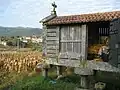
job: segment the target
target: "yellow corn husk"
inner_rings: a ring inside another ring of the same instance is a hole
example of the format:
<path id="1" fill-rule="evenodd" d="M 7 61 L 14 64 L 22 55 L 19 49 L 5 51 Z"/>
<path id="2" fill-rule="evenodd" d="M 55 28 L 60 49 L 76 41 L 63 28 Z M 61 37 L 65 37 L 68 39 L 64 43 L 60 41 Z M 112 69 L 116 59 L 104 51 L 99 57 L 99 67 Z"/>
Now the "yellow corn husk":
<path id="1" fill-rule="evenodd" d="M 89 46 L 88 51 L 88 53 L 98 54 L 98 52 L 101 46 L 103 46 L 103 44 L 95 44 L 91 46 Z"/>
<path id="2" fill-rule="evenodd" d="M 104 61 L 100 58 L 95 58 L 94 61 L 99 62 L 100 61 Z"/>
<path id="3" fill-rule="evenodd" d="M 11 71 L 15 71 L 19 73 L 22 71 L 26 71 L 26 72 L 30 70 L 33 70 L 37 64 L 37 63 L 41 63 L 42 61 L 42 57 L 41 52 L 35 52 L 31 51 L 27 52 L 9 52 L 5 51 L 7 52 L 0 52 L 0 69 L 5 69 L 5 70 L 10 72 Z"/>

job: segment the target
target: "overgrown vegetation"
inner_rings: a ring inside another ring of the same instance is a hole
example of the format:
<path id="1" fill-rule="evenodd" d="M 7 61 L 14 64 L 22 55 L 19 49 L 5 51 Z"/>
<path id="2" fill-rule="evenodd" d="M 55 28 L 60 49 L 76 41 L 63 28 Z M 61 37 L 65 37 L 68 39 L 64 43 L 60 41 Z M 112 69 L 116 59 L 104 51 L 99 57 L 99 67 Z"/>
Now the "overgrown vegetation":
<path id="1" fill-rule="evenodd" d="M 43 77 L 39 75 L 38 75 L 34 77 L 28 77 L 23 79 L 16 82 L 17 83 L 13 85 L 10 89 L 11 90 L 74 90 L 77 85 L 78 84 L 73 83 L 72 80 L 70 80 L 69 76 L 66 81 L 65 79 L 56 81 L 56 83 L 49 82 L 53 79 L 49 78 L 46 78 L 46 79 Z"/>
<path id="2" fill-rule="evenodd" d="M 77 86 L 79 86 L 80 77 L 78 77 L 78 76 L 74 74 L 66 77 L 59 80 L 55 81 L 56 77 L 56 71 L 55 67 L 52 67 L 49 71 L 48 76 L 49 74 L 49 78 L 45 78 L 41 76 L 41 73 L 37 73 L 33 71 L 34 72 L 22 72 L 18 74 L 19 73 L 13 72 L 9 73 L 4 71 L 3 73 L 0 73 L 1 74 L 0 81 L 1 81 L 0 90 L 9 90 L 7 89 L 12 90 L 75 90 L 73 89 Z"/>
<path id="3" fill-rule="evenodd" d="M 8 72 L 4 70 L 0 72 L 0 90 L 8 90 L 9 87 L 15 83 L 16 83 L 17 80 L 21 80 L 27 76 L 27 72 L 22 72 L 18 74 L 19 73 L 13 72 Z"/>
<path id="4" fill-rule="evenodd" d="M 50 79 L 44 79 L 44 78 L 40 76 L 35 76 L 37 77 L 30 77 L 17 82 L 16 84 L 12 86 L 10 90 L 73 90 L 75 86 L 75 84 L 71 83 L 69 83 L 61 81 L 56 81 L 58 82 L 54 84 L 50 83 Z"/>
<path id="5" fill-rule="evenodd" d="M 7 89 L 12 90 L 74 90 L 75 87 L 79 85 L 79 82 L 77 82 L 81 79 L 78 76 L 74 75 L 69 76 L 65 78 L 63 78 L 60 80 L 55 81 L 54 79 L 56 78 L 55 72 L 49 72 L 49 78 L 45 78 L 41 76 L 41 73 L 38 73 L 32 72 L 32 75 L 28 75 L 31 73 L 26 72 L 22 72 L 19 74 L 15 72 L 7 73 L 8 72 L 4 73 L 6 72 L 2 73 L 1 72 L 0 82 L 1 80 L 0 89 L 1 90 L 9 90 Z"/>

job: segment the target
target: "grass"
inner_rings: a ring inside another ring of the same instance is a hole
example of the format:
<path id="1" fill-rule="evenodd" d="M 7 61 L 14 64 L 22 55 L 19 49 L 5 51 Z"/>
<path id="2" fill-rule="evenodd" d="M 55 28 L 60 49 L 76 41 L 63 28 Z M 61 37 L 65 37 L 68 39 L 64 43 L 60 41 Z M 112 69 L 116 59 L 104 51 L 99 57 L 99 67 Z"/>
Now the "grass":
<path id="1" fill-rule="evenodd" d="M 79 86 L 80 77 L 78 77 L 78 76 L 74 74 L 66 77 L 67 78 L 62 78 L 61 80 L 57 80 L 56 83 L 52 83 L 49 81 L 56 81 L 54 80 L 56 77 L 56 72 L 54 66 L 52 70 L 51 68 L 48 74 L 49 76 L 49 78 L 46 78 L 42 77 L 41 73 L 34 73 L 34 71 L 32 75 L 31 73 L 28 75 L 24 73 L 26 72 L 24 72 L 20 74 L 16 74 L 15 72 L 7 74 L 6 77 L 0 86 L 0 90 L 74 90 L 75 87 Z"/>
<path id="2" fill-rule="evenodd" d="M 56 74 L 54 70 L 56 68 L 52 68 L 54 69 L 50 71 L 49 74 L 49 78 L 46 78 L 42 77 L 40 73 L 34 73 L 30 75 L 28 75 L 24 72 L 20 74 L 14 73 L 16 72 L 8 73 L 3 73 L 4 78 L 1 85 L 1 82 L 0 85 L 0 90 L 74 90 L 77 86 L 78 88 L 80 84 L 79 80 L 80 82 L 80 77 L 78 75 L 74 74 L 71 75 L 56 81 L 56 83 L 52 83 L 49 81 L 55 81 L 54 79 L 56 78 Z M 111 89 L 113 86 L 110 84 L 111 85 L 107 84 L 107 86 L 105 90 L 117 90 L 115 89 Z M 2 80 L 1 76 L 0 78 L 0 82 Z M 114 87 L 117 88 L 119 87 Z M 120 90 L 119 88 L 118 90 Z M 8 75 L 5 75 L 6 74 Z"/>
<path id="3" fill-rule="evenodd" d="M 10 73 L 8 72 L 7 72 L 3 71 L 5 72 L 1 71 L 0 74 L 0 90 L 4 89 L 5 88 L 9 88 L 7 87 L 12 86 L 10 85 L 16 83 L 17 80 L 20 80 L 26 77 L 28 75 L 24 72 L 19 74 L 15 72 L 11 72 Z M 24 74 L 23 75 L 23 73 L 24 73 Z"/>
<path id="4" fill-rule="evenodd" d="M 72 81 L 74 77 L 72 75 L 72 78 L 68 77 L 65 79 L 59 80 L 55 82 L 57 83 L 51 83 L 49 82 L 53 79 L 49 78 L 45 78 L 39 75 L 35 76 L 34 78 L 34 76 L 25 78 L 22 80 L 17 81 L 10 89 L 11 90 L 74 90 L 74 88 L 78 85 L 73 82 Z M 73 80 L 76 80 L 77 79 L 78 81 L 77 77 L 76 79 Z"/>

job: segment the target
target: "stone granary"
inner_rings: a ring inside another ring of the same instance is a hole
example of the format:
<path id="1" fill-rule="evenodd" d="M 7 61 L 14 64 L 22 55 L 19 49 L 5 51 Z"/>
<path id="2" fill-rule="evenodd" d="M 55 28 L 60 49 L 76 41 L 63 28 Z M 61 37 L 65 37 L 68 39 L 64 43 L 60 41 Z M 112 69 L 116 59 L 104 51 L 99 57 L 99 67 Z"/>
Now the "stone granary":
<path id="1" fill-rule="evenodd" d="M 66 66 L 75 67 L 74 71 L 75 71 L 76 74 L 80 74 L 81 76 L 81 87 L 85 89 L 88 88 L 87 81 L 87 76 L 92 75 L 94 74 L 94 70 L 99 70 L 109 72 L 119 72 L 119 70 L 117 67 L 110 63 L 108 63 L 112 61 L 107 62 L 99 61 L 99 62 L 92 60 L 97 57 L 97 53 L 89 53 L 89 47 L 93 45 L 95 45 L 102 44 L 103 40 L 103 38 L 109 37 L 110 35 L 110 25 L 111 21 L 115 19 L 120 18 L 120 11 L 105 12 L 101 13 L 83 14 L 77 15 L 61 16 L 57 16 L 57 14 L 55 10 L 56 7 L 54 7 L 54 8 L 50 15 L 46 17 L 39 22 L 43 24 L 44 35 L 43 38 L 43 53 L 49 58 L 45 61 L 49 64 L 56 65 L 57 67 L 57 73 L 60 74 L 61 74 L 60 70 L 61 66 Z M 115 62 L 113 61 L 113 63 L 117 63 Z"/>

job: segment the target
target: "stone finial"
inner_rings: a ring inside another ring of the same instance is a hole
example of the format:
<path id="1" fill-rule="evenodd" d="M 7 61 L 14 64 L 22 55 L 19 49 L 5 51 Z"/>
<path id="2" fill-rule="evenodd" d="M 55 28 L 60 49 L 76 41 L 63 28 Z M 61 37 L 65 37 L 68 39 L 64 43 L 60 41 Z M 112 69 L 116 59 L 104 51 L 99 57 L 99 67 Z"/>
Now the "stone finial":
<path id="1" fill-rule="evenodd" d="M 57 4 L 56 6 L 55 2 L 52 3 L 53 9 L 51 13 L 52 14 L 56 15 L 56 10 L 55 9 L 57 8 Z"/>

